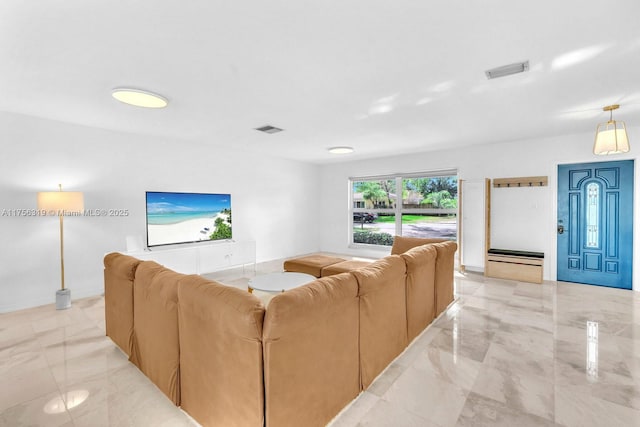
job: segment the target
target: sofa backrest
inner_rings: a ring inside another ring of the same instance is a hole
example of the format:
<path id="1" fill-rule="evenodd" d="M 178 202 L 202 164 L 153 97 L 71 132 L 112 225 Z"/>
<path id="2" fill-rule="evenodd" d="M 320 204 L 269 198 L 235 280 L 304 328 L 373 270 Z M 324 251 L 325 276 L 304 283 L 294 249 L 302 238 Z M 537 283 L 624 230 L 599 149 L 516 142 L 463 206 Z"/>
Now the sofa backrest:
<path id="1" fill-rule="evenodd" d="M 127 356 L 131 355 L 133 344 L 133 283 L 136 269 L 140 262 L 138 259 L 118 253 L 109 253 L 104 258 L 104 288 L 106 333 L 122 350 Z"/>
<path id="2" fill-rule="evenodd" d="M 412 248 L 426 244 L 447 242 L 451 240 L 439 238 L 421 238 L 398 236 L 394 236 L 393 244 L 391 250 L 391 255 L 399 255 L 407 251 Z"/>
<path id="3" fill-rule="evenodd" d="M 351 272 L 357 279 L 360 302 L 360 335 L 361 385 L 363 389 L 367 388 L 389 363 L 404 350 L 408 343 L 407 334 L 406 299 L 406 264 L 399 255 L 391 255 L 374 262 L 367 266 Z"/>
<path id="4" fill-rule="evenodd" d="M 178 285 L 179 309 L 180 363 L 181 381 L 181 407 L 203 426 L 263 426 L 264 411 L 262 332 L 265 309 L 261 302 L 247 291 L 220 284 L 197 275 L 182 277 Z"/>
<path id="5" fill-rule="evenodd" d="M 422 245 L 429 244 L 433 244 L 437 251 L 435 276 L 436 300 L 435 315 L 436 317 L 443 312 L 454 299 L 454 291 L 453 287 L 454 281 L 453 277 L 454 261 L 454 256 L 457 249 L 457 243 L 451 240 L 443 239 L 416 238 L 399 236 L 395 236 L 391 252 L 393 254 L 401 254 L 412 248 Z"/>
<path id="6" fill-rule="evenodd" d="M 134 301 L 134 328 L 133 349 L 130 360 L 176 405 L 180 405 L 180 390 L 178 318 L 178 281 L 183 275 L 168 269 L 152 261 L 142 261 L 136 271 L 133 289 Z"/>
<path id="7" fill-rule="evenodd" d="M 432 322 L 435 317 L 436 298 L 435 285 L 435 277 L 437 249 L 431 245 L 424 245 L 412 248 L 402 254 L 401 256 L 405 262 L 407 270 L 406 285 L 407 329 L 408 341 L 410 342 L 418 335 Z"/>
<path id="8" fill-rule="evenodd" d="M 457 248 L 457 244 L 453 240 L 440 243 L 436 243 L 432 245 L 437 251 L 435 278 L 436 296 L 436 310 L 435 315 L 436 317 L 442 313 L 454 299 L 454 258 Z"/>
<path id="9" fill-rule="evenodd" d="M 358 286 L 355 278 L 349 272 L 319 279 L 306 285 L 279 294 L 272 298 L 266 310 L 263 338 L 265 369 L 266 427 L 307 426 L 324 426 L 345 406 L 360 393 L 358 338 L 359 334 L 359 315 Z"/>

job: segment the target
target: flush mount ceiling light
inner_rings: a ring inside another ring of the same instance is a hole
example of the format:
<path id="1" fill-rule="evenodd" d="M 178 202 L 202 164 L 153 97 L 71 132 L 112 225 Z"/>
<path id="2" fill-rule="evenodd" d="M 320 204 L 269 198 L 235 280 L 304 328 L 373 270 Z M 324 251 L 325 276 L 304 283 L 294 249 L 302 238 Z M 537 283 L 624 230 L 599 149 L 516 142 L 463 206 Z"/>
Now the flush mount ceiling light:
<path id="1" fill-rule="evenodd" d="M 610 119 L 605 123 L 598 124 L 596 132 L 596 136 L 593 150 L 594 154 L 601 155 L 624 153 L 628 152 L 630 149 L 626 128 L 624 122 L 612 120 L 612 111 L 619 108 L 618 104 L 603 107 L 603 111 L 610 111 Z"/>
<path id="2" fill-rule="evenodd" d="M 334 154 L 348 154 L 353 152 L 355 150 L 351 147 L 343 146 L 340 146 L 336 147 L 332 147 L 328 149 L 329 153 Z"/>
<path id="3" fill-rule="evenodd" d="M 488 79 L 493 79 L 503 77 L 510 75 L 524 72 L 529 70 L 529 61 L 522 62 L 506 65 L 498 67 L 485 71 L 485 73 Z"/>
<path id="4" fill-rule="evenodd" d="M 277 133 L 283 131 L 283 129 L 270 125 L 265 125 L 254 129 L 268 134 L 272 134 Z"/>
<path id="5" fill-rule="evenodd" d="M 151 92 L 130 88 L 117 88 L 112 91 L 112 96 L 119 101 L 131 105 L 146 108 L 165 108 L 168 104 L 168 100 L 162 96 Z"/>

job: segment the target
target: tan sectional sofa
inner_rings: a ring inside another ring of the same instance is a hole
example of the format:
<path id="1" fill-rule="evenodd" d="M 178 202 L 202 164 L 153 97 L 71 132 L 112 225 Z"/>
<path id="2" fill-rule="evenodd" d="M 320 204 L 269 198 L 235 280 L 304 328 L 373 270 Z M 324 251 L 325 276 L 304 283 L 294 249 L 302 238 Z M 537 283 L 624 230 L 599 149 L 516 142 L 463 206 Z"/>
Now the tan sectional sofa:
<path id="1" fill-rule="evenodd" d="M 264 371 L 266 406 L 265 422 L 267 426 L 323 426 L 361 392 L 360 377 L 359 341 L 359 312 L 358 283 L 353 275 L 345 273 L 338 275 L 319 279 L 307 285 L 276 295 L 270 302 L 266 310 L 263 334 Z"/>
<path id="2" fill-rule="evenodd" d="M 114 341 L 127 356 L 131 355 L 133 347 L 133 284 L 136 270 L 141 260 L 117 253 L 112 253 L 105 256 L 104 261 L 105 309 L 106 334 Z"/>
<path id="3" fill-rule="evenodd" d="M 105 257 L 105 309 L 107 333 L 154 384 L 203 426 L 323 426 L 374 380 L 436 316 L 439 308 L 446 307 L 453 299 L 453 254 L 457 248 L 454 242 L 422 244 L 419 240 L 403 251 L 350 271 L 320 278 L 306 285 L 274 296 L 266 308 L 253 294 L 194 275 L 179 274 L 150 261 L 140 261 L 122 254 L 110 254 Z M 398 245 L 408 243 L 402 238 L 396 238 Z"/>
<path id="4" fill-rule="evenodd" d="M 152 261 L 146 261 L 139 264 L 136 271 L 133 287 L 134 331 L 134 337 L 132 353 L 129 359 L 174 403 L 180 406 L 180 353 L 178 324 L 178 289 L 176 285 L 183 275 L 172 271 Z"/>
<path id="5" fill-rule="evenodd" d="M 391 255 L 363 268 L 355 270 L 351 273 L 356 277 L 358 283 L 360 303 L 360 345 L 361 379 L 362 386 L 365 390 L 388 364 L 404 350 L 408 344 L 407 331 L 406 296 L 405 288 L 406 276 L 406 266 L 402 258 L 397 255 Z"/>
<path id="6" fill-rule="evenodd" d="M 392 247 L 391 254 L 402 254 L 418 246 L 429 245 L 436 249 L 437 255 L 436 257 L 434 283 L 436 296 L 434 317 L 439 316 L 449 305 L 454 300 L 453 289 L 453 271 L 455 259 L 455 253 L 457 249 L 457 244 L 445 239 L 427 239 L 396 236 Z"/>
<path id="7" fill-rule="evenodd" d="M 263 353 L 262 339 L 265 309 L 260 301 L 246 291 L 216 283 L 199 276 L 184 276 L 178 282 L 179 314 L 178 318 L 181 385 L 181 407 L 203 426 L 261 426 L 264 419 Z"/>
<path id="8" fill-rule="evenodd" d="M 422 245 L 408 250 L 401 255 L 406 265 L 407 270 L 406 285 L 407 336 L 409 342 L 411 341 L 425 329 L 433 320 L 436 316 L 436 301 L 435 286 L 436 276 L 435 278 L 437 250 L 431 245 Z"/>

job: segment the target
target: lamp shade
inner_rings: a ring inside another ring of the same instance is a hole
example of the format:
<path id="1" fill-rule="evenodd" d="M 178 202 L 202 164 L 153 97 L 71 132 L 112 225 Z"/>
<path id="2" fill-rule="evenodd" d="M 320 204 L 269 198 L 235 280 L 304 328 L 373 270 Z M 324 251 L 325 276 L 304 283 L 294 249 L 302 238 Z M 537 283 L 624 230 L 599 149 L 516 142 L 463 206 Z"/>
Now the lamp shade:
<path id="1" fill-rule="evenodd" d="M 621 106 L 617 104 L 616 104 L 603 107 L 603 111 L 610 113 L 610 119 L 606 123 L 602 123 L 597 126 L 596 135 L 593 151 L 595 155 L 603 155 L 625 153 L 629 151 L 630 147 L 625 125 L 624 122 L 613 120 L 613 111 Z"/>
<path id="2" fill-rule="evenodd" d="M 57 215 L 61 215 L 64 212 L 80 212 L 84 210 L 83 193 L 80 192 L 52 191 L 54 192 L 39 192 L 37 195 L 37 202 L 38 210 L 49 211 L 47 212 L 55 211 Z"/>
<path id="3" fill-rule="evenodd" d="M 616 121 L 609 121 L 609 122 L 598 125 L 594 147 L 594 154 L 603 155 L 621 153 L 627 153 L 630 149 L 629 142 L 624 122 Z"/>

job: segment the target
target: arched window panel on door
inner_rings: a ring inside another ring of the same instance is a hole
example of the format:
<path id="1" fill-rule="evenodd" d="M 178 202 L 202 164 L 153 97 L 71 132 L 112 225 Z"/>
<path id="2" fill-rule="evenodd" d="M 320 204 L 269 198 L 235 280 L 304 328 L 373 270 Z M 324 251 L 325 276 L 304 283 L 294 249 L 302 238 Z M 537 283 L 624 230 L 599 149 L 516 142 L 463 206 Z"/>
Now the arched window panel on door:
<path id="1" fill-rule="evenodd" d="M 599 241 L 600 203 L 600 187 L 597 183 L 593 182 L 586 185 L 586 191 L 587 195 L 586 200 L 586 237 L 585 242 L 587 248 L 599 248 Z"/>

